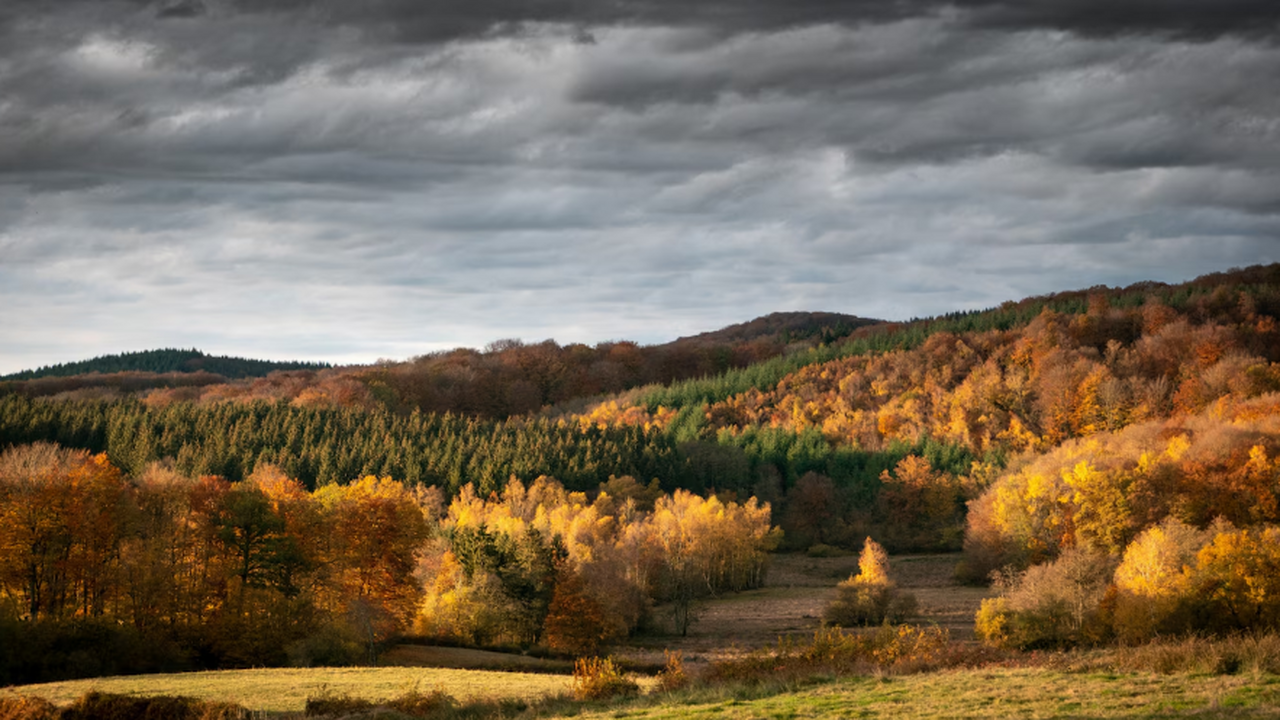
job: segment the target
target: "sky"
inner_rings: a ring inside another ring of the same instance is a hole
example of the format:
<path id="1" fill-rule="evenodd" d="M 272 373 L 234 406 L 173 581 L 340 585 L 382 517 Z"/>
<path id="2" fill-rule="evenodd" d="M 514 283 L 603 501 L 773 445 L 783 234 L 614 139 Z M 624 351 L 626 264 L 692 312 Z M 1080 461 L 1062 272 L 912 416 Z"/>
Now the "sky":
<path id="1" fill-rule="evenodd" d="M 0 373 L 126 351 L 175 346 L 256 358 L 369 362 L 512 338 L 592 343 L 615 339 L 659 343 L 779 311 L 830 311 L 900 321 L 1052 292 L 1149 280 L 1176 282 L 1228 268 L 1280 261 L 1280 4 L 1272 0 L 697 0 L 4 0 L 0 5 Z"/>

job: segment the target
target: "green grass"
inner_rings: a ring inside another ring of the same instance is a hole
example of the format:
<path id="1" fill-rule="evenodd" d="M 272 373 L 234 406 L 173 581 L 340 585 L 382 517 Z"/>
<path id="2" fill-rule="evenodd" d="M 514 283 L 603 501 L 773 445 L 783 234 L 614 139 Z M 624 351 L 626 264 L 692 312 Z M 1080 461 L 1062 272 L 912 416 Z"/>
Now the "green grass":
<path id="1" fill-rule="evenodd" d="M 439 688 L 463 702 L 471 700 L 531 699 L 569 693 L 570 678 L 562 675 L 501 672 L 474 670 L 396 667 L 362 668 L 260 669 L 112 677 L 12 687 L 0 690 L 0 697 L 15 694 L 38 696 L 60 705 L 68 704 L 91 690 L 143 696 L 173 695 L 232 702 L 253 710 L 276 712 L 301 712 L 307 698 L 325 691 L 373 700 L 398 696 L 416 688 L 424 692 Z"/>
<path id="2" fill-rule="evenodd" d="M 835 720 L 839 718 L 902 718 L 906 719 L 983 718 L 1006 720 L 1013 718 L 1128 719 L 1149 718 L 1271 718 L 1280 716 L 1280 677 L 1269 675 L 1189 675 L 1074 673 L 1041 669 L 986 669 L 982 670 L 952 670 L 909 676 L 847 678 L 778 694 L 752 697 L 750 692 L 722 689 L 718 698 L 715 689 L 697 690 L 660 700 L 652 698 L 614 709 L 578 714 L 577 718 L 715 718 L 719 719 L 784 718 Z"/>

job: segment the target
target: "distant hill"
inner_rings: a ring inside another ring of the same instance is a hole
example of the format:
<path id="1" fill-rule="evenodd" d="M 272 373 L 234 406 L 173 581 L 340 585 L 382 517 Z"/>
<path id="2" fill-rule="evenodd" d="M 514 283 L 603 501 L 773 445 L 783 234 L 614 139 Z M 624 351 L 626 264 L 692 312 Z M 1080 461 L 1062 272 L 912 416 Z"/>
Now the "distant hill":
<path id="1" fill-rule="evenodd" d="M 882 323 L 850 315 L 822 312 L 784 312 L 658 345 L 642 346 L 630 341 L 605 341 L 592 347 L 576 344 L 562 346 L 551 340 L 531 344 L 515 340 L 499 340 L 483 350 L 463 348 L 421 356 L 404 362 L 334 368 L 318 363 L 281 363 L 206 355 L 198 350 L 169 349 L 112 355 L 0 377 L 0 395 L 15 393 L 29 397 L 102 398 L 144 394 L 158 405 L 173 401 L 284 400 L 369 408 L 379 404 L 400 411 L 449 412 L 495 420 L 525 414 L 639 387 L 719 375 L 723 372 L 846 339 L 857 330 Z"/>
<path id="2" fill-rule="evenodd" d="M 105 374 L 127 372 L 170 373 L 210 373 L 230 379 L 261 377 L 278 370 L 317 370 L 331 367 L 326 363 L 304 362 L 280 362 L 208 355 L 196 349 L 176 349 L 169 348 L 100 356 L 89 360 L 52 365 L 2 376 L 0 380 L 28 380 L 47 377 L 68 377 L 91 373 Z"/>
<path id="3" fill-rule="evenodd" d="M 778 342 L 784 345 L 802 341 L 816 341 L 820 343 L 828 343 L 846 337 L 858 328 L 883 323 L 884 321 L 831 312 L 775 312 L 747 322 L 731 325 L 721 329 L 680 338 L 666 345 L 699 344 L 729 344 L 766 340 Z"/>

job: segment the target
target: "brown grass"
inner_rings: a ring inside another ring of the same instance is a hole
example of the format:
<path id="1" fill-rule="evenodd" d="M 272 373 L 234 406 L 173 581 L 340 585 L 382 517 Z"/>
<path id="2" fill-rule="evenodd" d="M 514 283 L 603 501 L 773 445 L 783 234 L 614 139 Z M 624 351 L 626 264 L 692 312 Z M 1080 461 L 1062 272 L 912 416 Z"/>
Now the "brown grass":
<path id="1" fill-rule="evenodd" d="M 253 710 L 277 712 L 302 712 L 308 697 L 330 692 L 374 701 L 403 695 L 414 690 L 428 691 L 439 689 L 461 701 L 517 699 L 530 700 L 545 696 L 567 694 L 570 689 L 570 678 L 562 675 L 499 672 L 471 670 L 415 668 L 312 668 L 308 669 L 258 669 L 103 678 L 14 687 L 0 690 L 0 699 L 20 695 L 40 697 L 59 705 L 67 705 L 91 691 L 122 694 L 141 697 L 167 695 L 228 702 Z"/>
<path id="2" fill-rule="evenodd" d="M 708 599 L 701 604 L 701 612 L 686 638 L 672 633 L 665 606 L 655 609 L 658 631 L 635 639 L 630 647 L 615 649 L 616 656 L 634 662 L 660 666 L 665 648 L 682 652 L 691 669 L 704 668 L 708 662 L 740 656 L 745 652 L 775 644 L 780 637 L 810 638 L 821 625 L 822 609 L 836 596 L 836 584 L 858 571 L 858 557 L 855 553 L 837 557 L 810 557 L 803 554 L 773 555 L 765 588 Z M 915 595 L 919 602 L 918 613 L 912 624 L 935 625 L 947 631 L 954 640 L 973 641 L 973 618 L 983 599 L 994 594 L 988 589 L 960 585 L 953 578 L 960 554 L 901 555 L 890 557 L 890 574 L 898 587 Z"/>

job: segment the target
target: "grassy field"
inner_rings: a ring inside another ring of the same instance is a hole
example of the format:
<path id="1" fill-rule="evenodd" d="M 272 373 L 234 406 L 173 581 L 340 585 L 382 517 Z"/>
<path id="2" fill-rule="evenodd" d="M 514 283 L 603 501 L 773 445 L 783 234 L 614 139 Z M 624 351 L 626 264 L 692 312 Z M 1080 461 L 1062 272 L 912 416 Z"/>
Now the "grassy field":
<path id="1" fill-rule="evenodd" d="M 783 718 L 823 720 L 843 718 L 965 719 L 1050 718 L 1074 719 L 1205 718 L 1280 718 L 1280 675 L 1246 672 L 1241 674 L 1072 672 L 1039 668 L 948 670 L 918 675 L 838 678 L 794 688 L 709 687 L 666 694 L 655 692 L 621 704 L 579 706 L 561 703 L 524 713 L 527 717 L 728 719 Z M 535 698 L 565 692 L 569 682 L 564 676 L 457 670 L 327 669 L 251 670 L 89 680 L 12 688 L 0 692 L 0 696 L 16 693 L 37 695 L 65 705 L 91 689 L 140 695 L 180 695 L 235 702 L 253 710 L 293 714 L 302 711 L 306 698 L 327 691 L 375 700 L 400 695 L 411 689 L 428 690 L 439 687 L 461 699 Z"/>
<path id="2" fill-rule="evenodd" d="M 643 664 L 661 663 L 664 648 L 683 652 L 694 668 L 748 649 L 772 645 L 782 636 L 808 637 L 821 627 L 822 610 L 836 596 L 836 584 L 858 572 L 858 556 L 852 553 L 844 556 L 815 558 L 799 554 L 773 555 L 765 588 L 729 594 L 702 602 L 697 608 L 698 618 L 685 638 L 672 634 L 665 608 L 657 608 L 654 615 L 659 631 L 633 639 L 630 646 L 616 650 L 619 656 Z M 918 597 L 920 614 L 913 622 L 946 628 L 954 640 L 974 640 L 973 619 L 983 599 L 992 595 L 992 590 L 959 585 L 952 579 L 959 554 L 900 555 L 891 558 L 891 572 L 898 585 Z"/>
<path id="3" fill-rule="evenodd" d="M 452 669 L 387 667 L 367 668 L 256 669 L 102 678 L 23 686 L 0 690 L 0 695 L 21 694 L 43 697 L 59 705 L 67 704 L 90 690 L 135 695 L 175 695 L 232 702 L 253 710 L 280 712 L 301 712 L 307 698 L 328 691 L 373 700 L 397 696 L 414 689 L 426 692 L 439 688 L 460 700 L 517 698 L 526 699 L 569 692 L 570 677 L 562 675 L 519 673 Z"/>
<path id="4" fill-rule="evenodd" d="M 753 697 L 750 691 L 718 696 L 714 689 L 673 696 L 669 701 L 638 701 L 628 706 L 574 715 L 579 718 L 650 718 L 729 719 L 782 718 L 832 720 L 845 718 L 964 719 L 1060 718 L 1064 719 L 1215 718 L 1280 718 L 1280 677 L 1273 675 L 1239 675 L 1235 676 L 1086 673 L 1069 673 L 1038 668 L 946 671 L 906 676 L 845 678 L 789 692 Z"/>

